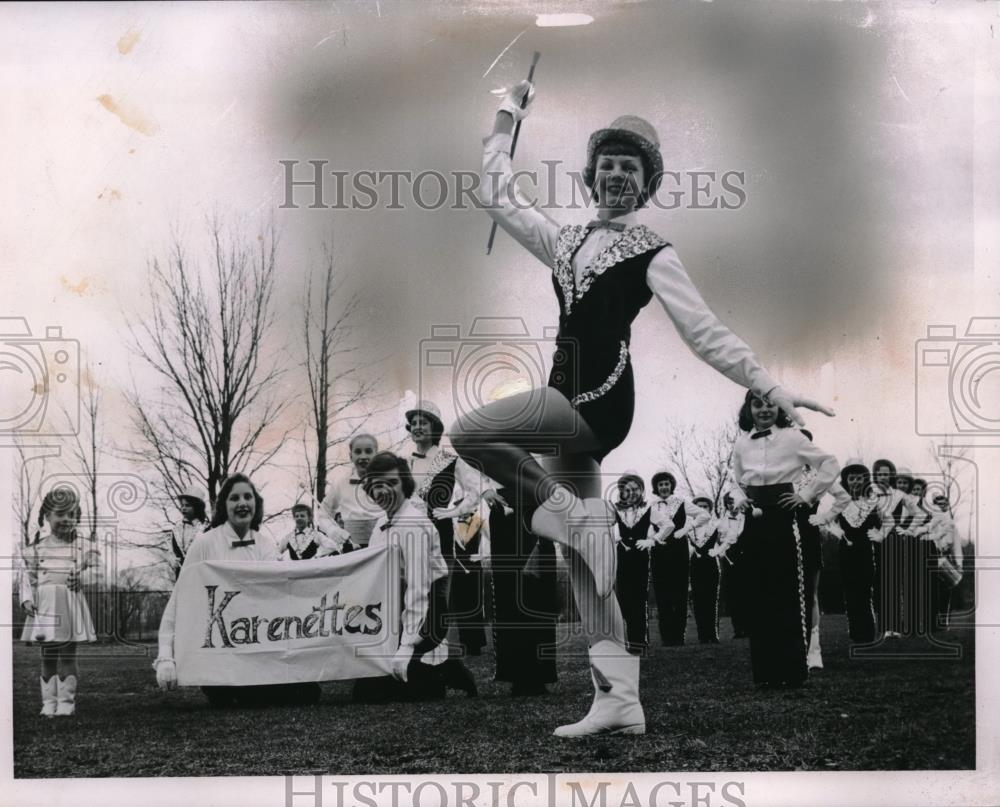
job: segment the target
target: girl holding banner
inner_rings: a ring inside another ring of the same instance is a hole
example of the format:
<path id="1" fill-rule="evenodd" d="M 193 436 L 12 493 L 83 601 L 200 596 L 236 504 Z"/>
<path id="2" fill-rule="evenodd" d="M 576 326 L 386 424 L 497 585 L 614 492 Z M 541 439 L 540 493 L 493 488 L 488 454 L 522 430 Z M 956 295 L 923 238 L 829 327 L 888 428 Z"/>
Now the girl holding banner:
<path id="1" fill-rule="evenodd" d="M 259 531 L 263 516 L 264 501 L 251 480 L 243 474 L 235 474 L 225 480 L 219 492 L 209 530 L 191 545 L 180 574 L 163 614 L 159 631 L 159 654 L 153 665 L 160 688 L 166 691 L 177 687 L 177 673 L 174 658 L 174 641 L 177 605 L 176 596 L 184 576 L 197 564 L 204 561 L 269 561 L 278 559 L 277 547 Z M 213 707 L 271 703 L 284 705 L 315 704 L 320 698 L 319 684 L 314 683 L 237 686 L 204 686 L 202 690 Z"/>
<path id="2" fill-rule="evenodd" d="M 414 496 L 416 485 L 407 460 L 389 452 L 381 452 L 372 459 L 363 481 L 365 491 L 383 511 L 373 528 L 370 549 L 397 546 L 402 554 L 405 586 L 400 643 L 391 664 L 393 677 L 404 685 L 400 694 L 404 699 L 419 700 L 444 697 L 447 688 L 460 689 L 473 698 L 478 694 L 474 678 L 458 658 L 450 657 L 447 641 L 448 567 L 443 557 L 438 535 L 422 501 Z M 374 679 L 363 680 L 355 692 L 359 700 L 388 700 L 394 696 L 393 687 Z"/>

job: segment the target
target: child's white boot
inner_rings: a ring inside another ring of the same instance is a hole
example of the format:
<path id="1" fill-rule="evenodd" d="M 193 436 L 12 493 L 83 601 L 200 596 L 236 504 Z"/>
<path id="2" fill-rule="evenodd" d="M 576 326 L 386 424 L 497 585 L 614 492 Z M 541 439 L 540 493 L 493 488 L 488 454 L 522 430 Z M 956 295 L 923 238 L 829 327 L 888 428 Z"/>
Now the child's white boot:
<path id="1" fill-rule="evenodd" d="M 72 716 L 75 712 L 75 699 L 77 687 L 77 678 L 73 675 L 69 675 L 63 680 L 54 675 L 53 680 L 57 680 L 57 702 L 55 712 L 55 716 Z"/>

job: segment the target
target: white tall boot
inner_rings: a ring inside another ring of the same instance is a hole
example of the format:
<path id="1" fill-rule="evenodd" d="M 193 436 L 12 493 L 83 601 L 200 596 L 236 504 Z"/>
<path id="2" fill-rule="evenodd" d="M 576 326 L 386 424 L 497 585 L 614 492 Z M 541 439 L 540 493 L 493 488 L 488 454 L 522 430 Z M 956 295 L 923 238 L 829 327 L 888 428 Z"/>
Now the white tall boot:
<path id="1" fill-rule="evenodd" d="M 573 550 L 583 562 L 595 580 L 598 598 L 606 598 L 614 589 L 617 557 L 613 539 L 614 516 L 609 503 L 599 498 L 580 499 L 565 488 L 559 488 L 536 510 L 532 517 L 530 526 L 531 532 L 566 546 Z"/>
<path id="2" fill-rule="evenodd" d="M 819 630 L 818 626 L 814 626 L 811 631 L 807 655 L 807 665 L 808 669 L 823 669 L 823 663 L 821 651 Z"/>
<path id="3" fill-rule="evenodd" d="M 57 675 L 52 675 L 47 682 L 44 678 L 40 678 L 42 701 L 42 708 L 40 713 L 42 716 L 51 717 L 55 715 L 57 703 Z"/>
<path id="4" fill-rule="evenodd" d="M 577 738 L 600 734 L 645 734 L 645 719 L 638 692 L 640 661 L 639 657 L 631 655 L 622 646 L 607 640 L 596 643 L 590 650 L 590 655 L 595 693 L 593 704 L 587 715 L 579 722 L 557 728 L 553 735 L 568 738 Z"/>
<path id="5" fill-rule="evenodd" d="M 57 682 L 57 703 L 55 711 L 55 716 L 70 716 L 74 714 L 75 710 L 75 698 L 77 686 L 77 678 L 73 675 L 69 675 L 65 679 L 61 679 L 54 675 L 54 678 Z"/>

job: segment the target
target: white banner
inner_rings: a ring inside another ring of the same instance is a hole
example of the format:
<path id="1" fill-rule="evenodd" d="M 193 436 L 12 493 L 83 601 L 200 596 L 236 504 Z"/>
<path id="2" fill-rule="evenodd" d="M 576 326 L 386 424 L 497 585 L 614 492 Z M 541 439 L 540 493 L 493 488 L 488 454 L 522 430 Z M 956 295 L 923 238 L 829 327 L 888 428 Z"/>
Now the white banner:
<path id="1" fill-rule="evenodd" d="M 239 562 L 209 561 L 185 569 L 178 582 L 175 655 L 179 685 L 246 685 L 352 679 L 388 675 L 390 662 L 398 646 L 400 629 L 400 551 L 383 547 L 355 551 L 341 556 L 304 561 Z"/>

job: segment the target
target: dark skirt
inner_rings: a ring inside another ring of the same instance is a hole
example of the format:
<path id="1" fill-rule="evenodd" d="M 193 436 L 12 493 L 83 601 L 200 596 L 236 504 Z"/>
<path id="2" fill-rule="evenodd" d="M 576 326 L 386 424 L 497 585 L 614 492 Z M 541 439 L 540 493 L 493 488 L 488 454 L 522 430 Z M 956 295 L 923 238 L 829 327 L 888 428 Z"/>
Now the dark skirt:
<path id="1" fill-rule="evenodd" d="M 780 506 L 777 501 L 782 494 L 793 492 L 792 485 L 749 487 L 747 492 L 754 505 L 763 511 L 756 517 L 748 515 L 744 530 L 739 541 L 743 548 L 747 578 L 751 657 L 754 683 L 764 685 L 799 685 L 807 679 L 806 658 L 808 643 L 803 563 L 801 545 L 795 512 Z"/>

